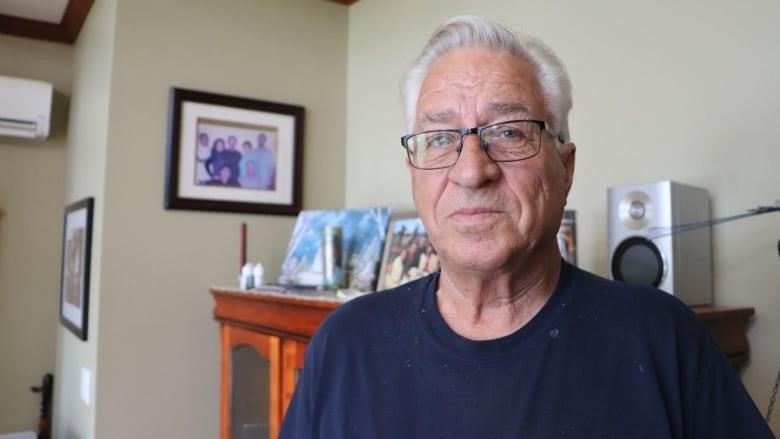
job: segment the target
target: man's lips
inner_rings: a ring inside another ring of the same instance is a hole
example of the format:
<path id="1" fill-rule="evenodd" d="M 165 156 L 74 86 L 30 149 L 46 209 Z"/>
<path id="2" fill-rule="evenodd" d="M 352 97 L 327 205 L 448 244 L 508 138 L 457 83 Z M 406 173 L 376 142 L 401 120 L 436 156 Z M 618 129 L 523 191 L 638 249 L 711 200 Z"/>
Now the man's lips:
<path id="1" fill-rule="evenodd" d="M 465 220 L 473 220 L 481 218 L 488 216 L 502 213 L 502 211 L 498 209 L 485 207 L 471 207 L 467 208 L 461 208 L 456 210 L 451 214 L 449 216 L 454 219 Z"/>

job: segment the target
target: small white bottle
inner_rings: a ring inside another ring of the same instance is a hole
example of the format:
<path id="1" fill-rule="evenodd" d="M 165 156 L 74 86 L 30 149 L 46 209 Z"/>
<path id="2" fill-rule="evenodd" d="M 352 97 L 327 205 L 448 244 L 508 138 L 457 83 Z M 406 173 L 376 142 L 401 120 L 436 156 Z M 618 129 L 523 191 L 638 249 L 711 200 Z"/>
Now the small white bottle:
<path id="1" fill-rule="evenodd" d="M 239 285 L 240 289 L 244 290 L 248 290 L 254 288 L 253 266 L 251 263 L 247 263 L 242 267 L 239 279 Z"/>
<path id="2" fill-rule="evenodd" d="M 264 284 L 264 269 L 261 263 L 257 263 L 252 270 L 253 284 L 254 288 L 258 288 Z"/>

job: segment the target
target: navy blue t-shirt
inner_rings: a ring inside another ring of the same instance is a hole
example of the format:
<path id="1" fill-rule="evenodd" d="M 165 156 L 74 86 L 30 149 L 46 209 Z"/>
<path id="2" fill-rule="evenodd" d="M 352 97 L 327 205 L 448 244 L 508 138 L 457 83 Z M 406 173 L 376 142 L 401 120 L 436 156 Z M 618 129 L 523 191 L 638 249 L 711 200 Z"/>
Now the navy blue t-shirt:
<path id="1" fill-rule="evenodd" d="M 331 314 L 314 336 L 306 352 L 305 365 L 279 435 L 281 439 L 410 438 L 765 438 L 774 437 L 716 344 L 689 308 L 673 297 L 658 290 L 608 281 L 564 263 L 557 288 L 540 312 L 516 333 L 490 341 L 472 341 L 455 334 L 445 323 L 436 306 L 437 274 L 382 292 L 349 301 Z"/>

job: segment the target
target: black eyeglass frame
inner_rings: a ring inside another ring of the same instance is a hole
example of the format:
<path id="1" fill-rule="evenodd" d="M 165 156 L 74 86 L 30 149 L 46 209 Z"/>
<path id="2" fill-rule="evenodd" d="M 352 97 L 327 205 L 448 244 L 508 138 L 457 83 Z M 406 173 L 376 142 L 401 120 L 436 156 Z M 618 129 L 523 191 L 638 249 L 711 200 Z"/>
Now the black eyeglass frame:
<path id="1" fill-rule="evenodd" d="M 401 145 L 407 153 L 410 165 L 416 169 L 427 170 L 443 169 L 451 167 L 456 164 L 463 147 L 463 139 L 466 135 L 477 134 L 480 140 L 480 144 L 488 157 L 495 162 L 512 162 L 525 160 L 537 156 L 541 147 L 541 138 L 539 147 L 534 154 L 521 159 L 501 160 L 496 160 L 491 157 L 488 151 L 489 146 L 483 141 L 482 132 L 487 129 L 500 125 L 517 122 L 528 122 L 537 125 L 541 131 L 546 131 L 552 135 L 555 139 L 565 144 L 566 142 L 562 136 L 554 131 L 547 122 L 543 120 L 525 119 L 518 119 L 499 122 L 479 127 L 454 129 L 440 129 L 423 131 L 405 135 L 401 137 Z M 460 134 L 460 140 L 456 150 L 458 155 L 453 163 L 449 165 L 430 168 L 425 168 L 414 165 L 411 152 L 408 145 L 408 140 L 413 137 L 423 134 L 429 133 L 442 132 L 454 132 Z"/>

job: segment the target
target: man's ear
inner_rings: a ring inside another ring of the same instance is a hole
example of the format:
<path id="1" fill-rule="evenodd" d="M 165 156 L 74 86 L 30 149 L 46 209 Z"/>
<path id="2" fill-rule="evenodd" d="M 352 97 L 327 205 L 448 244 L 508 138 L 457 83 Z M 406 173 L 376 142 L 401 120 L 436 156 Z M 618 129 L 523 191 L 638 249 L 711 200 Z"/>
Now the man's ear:
<path id="1" fill-rule="evenodd" d="M 565 180 L 566 196 L 568 197 L 569 192 L 573 183 L 573 178 L 575 166 L 576 146 L 573 142 L 564 143 L 560 156 L 565 170 Z"/>

